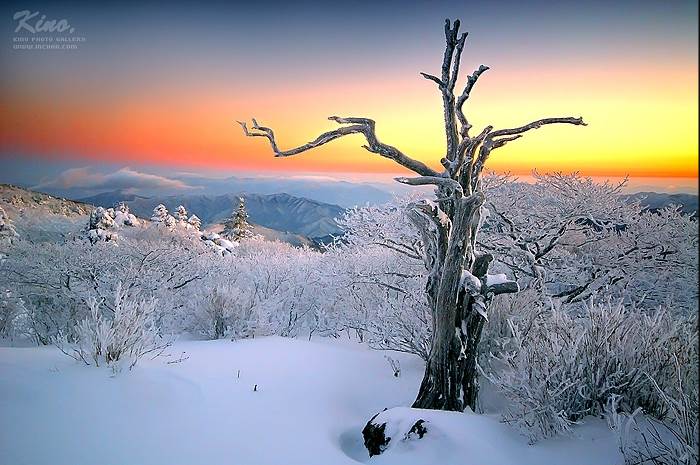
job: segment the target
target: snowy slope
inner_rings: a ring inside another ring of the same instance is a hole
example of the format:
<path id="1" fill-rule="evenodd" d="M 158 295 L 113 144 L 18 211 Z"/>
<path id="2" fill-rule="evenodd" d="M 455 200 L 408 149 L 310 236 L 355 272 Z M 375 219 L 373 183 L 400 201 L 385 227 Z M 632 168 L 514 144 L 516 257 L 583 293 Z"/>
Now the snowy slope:
<path id="1" fill-rule="evenodd" d="M 82 366 L 51 348 L 0 348 L 0 464 L 98 465 L 215 464 L 325 465 L 367 463 L 412 465 L 427 464 L 621 464 L 612 436 L 601 420 L 593 420 L 576 429 L 575 438 L 562 438 L 530 446 L 513 429 L 486 415 L 417 411 L 429 423 L 429 433 L 419 441 L 398 442 L 382 455 L 369 459 L 361 442 L 361 429 L 370 416 L 386 407 L 410 405 L 422 373 L 422 363 L 415 357 L 391 354 L 401 361 L 402 376 L 395 379 L 382 353 L 346 340 L 310 341 L 273 337 L 242 341 L 178 342 L 171 351 L 173 361 L 184 352 L 188 360 L 168 365 L 163 358 L 144 362 L 131 371 L 112 377 L 109 370 Z M 405 409 L 406 415 L 414 415 L 416 411 Z"/>
<path id="2" fill-rule="evenodd" d="M 6 184 L 0 184 L 0 205 L 7 213 L 14 223 L 21 237 L 36 242 L 60 240 L 66 235 L 79 231 L 87 222 L 90 212 L 95 208 L 91 205 L 56 197 Z"/>

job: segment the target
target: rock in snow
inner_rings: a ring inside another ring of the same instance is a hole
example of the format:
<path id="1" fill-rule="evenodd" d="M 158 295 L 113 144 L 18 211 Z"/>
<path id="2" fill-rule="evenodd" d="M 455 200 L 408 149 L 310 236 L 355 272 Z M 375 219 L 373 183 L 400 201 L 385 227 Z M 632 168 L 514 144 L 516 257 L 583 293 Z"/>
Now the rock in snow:
<path id="1" fill-rule="evenodd" d="M 362 431 L 364 442 L 370 457 L 380 454 L 390 446 L 392 442 L 401 441 L 407 441 L 417 439 L 422 439 L 427 432 L 426 423 L 422 418 L 415 418 L 421 414 L 421 410 L 417 409 L 396 408 L 389 410 L 385 409 L 384 411 L 377 414 L 369 420 Z"/>

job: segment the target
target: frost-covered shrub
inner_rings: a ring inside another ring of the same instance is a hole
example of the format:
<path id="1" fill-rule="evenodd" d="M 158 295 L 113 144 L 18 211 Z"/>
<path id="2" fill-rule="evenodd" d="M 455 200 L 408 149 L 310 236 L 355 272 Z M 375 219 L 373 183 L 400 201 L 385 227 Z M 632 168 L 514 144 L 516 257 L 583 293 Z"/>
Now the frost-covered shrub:
<path id="1" fill-rule="evenodd" d="M 158 356 L 173 343 L 171 339 L 162 337 L 155 323 L 156 317 L 156 300 L 130 300 L 120 285 L 115 293 L 112 311 L 106 311 L 98 300 L 92 299 L 88 302 L 89 312 L 85 318 L 78 322 L 71 335 L 60 333 L 54 338 L 55 345 L 65 354 L 88 365 L 100 366 L 109 365 L 117 368 L 123 364 L 128 365 L 130 370 L 145 355 Z"/>
<path id="2" fill-rule="evenodd" d="M 31 332 L 30 323 L 27 318 L 28 312 L 22 299 L 17 296 L 8 289 L 4 289 L 0 295 L 0 338 L 6 338 L 10 339 L 31 337 Z"/>
<path id="3" fill-rule="evenodd" d="M 346 231 L 343 240 L 333 245 L 325 255 L 330 265 L 324 274 L 325 278 L 334 289 L 335 301 L 333 305 L 339 314 L 344 327 L 354 330 L 361 341 L 367 342 L 372 348 L 394 350 L 415 354 L 427 361 L 432 335 L 432 318 L 425 292 L 427 273 L 423 258 L 422 244 L 416 229 L 406 214 L 406 206 L 412 198 L 405 198 L 384 205 L 359 207 L 350 210 L 338 221 Z"/>
<path id="4" fill-rule="evenodd" d="M 198 300 L 196 306 L 193 310 L 194 320 L 192 329 L 198 334 L 208 339 L 219 339 L 225 337 L 233 339 L 240 339 L 254 336 L 257 325 L 258 316 L 254 309 L 254 300 L 234 284 L 228 283 L 216 284 L 212 289 L 203 290 L 202 295 Z"/>
<path id="5" fill-rule="evenodd" d="M 0 246 L 9 245 L 19 236 L 13 223 L 3 208 L 0 205 Z"/>
<path id="6" fill-rule="evenodd" d="M 487 367 L 493 359 L 488 355 L 499 353 L 512 337 L 511 320 L 518 322 L 532 322 L 536 314 L 544 310 L 542 303 L 545 299 L 540 292 L 532 288 L 527 288 L 516 293 L 497 295 L 492 302 L 488 314 L 488 320 L 485 325 L 479 350 L 481 367 Z"/>
<path id="7" fill-rule="evenodd" d="M 664 390 L 675 382 L 675 360 L 679 360 L 683 378 L 693 389 L 697 389 L 697 370 L 693 376 L 692 367 L 697 366 L 697 320 L 682 320 L 662 309 L 649 313 L 608 302 L 587 305 L 584 313 L 577 316 L 555 308 L 542 308 L 528 312 L 526 318 L 508 320 L 511 337 L 485 370 L 487 378 L 510 402 L 510 407 L 504 415 L 505 420 L 523 428 L 532 440 L 555 435 L 567 431 L 572 424 L 584 416 L 601 414 L 611 396 L 621 396 L 626 410 L 641 407 L 650 415 L 663 419 L 668 412 L 668 406 L 659 395 L 652 379 Z"/>
<path id="8" fill-rule="evenodd" d="M 263 335 L 273 334 L 288 337 L 294 337 L 307 332 L 323 332 L 324 328 L 315 325 L 324 321 L 321 310 L 331 302 L 333 297 L 329 289 L 323 286 L 329 282 L 322 280 L 322 254 L 307 248 L 295 248 L 287 244 L 252 238 L 242 242 L 233 260 L 237 263 L 238 274 L 244 277 L 236 283 L 243 292 L 252 297 L 252 310 L 257 314 L 256 333 Z"/>
<path id="9" fill-rule="evenodd" d="M 650 379 L 657 393 L 669 411 L 664 421 L 644 415 L 641 407 L 630 413 L 620 412 L 620 396 L 612 396 L 606 407 L 606 418 L 610 427 L 615 433 L 618 439 L 618 444 L 627 464 L 674 465 L 696 465 L 700 457 L 699 447 L 698 398 L 697 386 L 689 389 L 683 378 L 681 367 L 676 363 L 677 376 L 675 385 L 662 389 L 654 379 Z"/>
<path id="10" fill-rule="evenodd" d="M 12 290 L 12 296 L 22 301 L 22 316 L 28 323 L 30 337 L 42 344 L 49 344 L 58 333 L 71 337 L 77 323 L 87 317 L 90 311 L 88 302 L 94 298 L 110 311 L 114 294 L 120 282 L 129 299 L 158 299 L 160 304 L 156 323 L 166 331 L 180 332 L 186 328 L 183 315 L 191 310 L 190 294 L 216 269 L 210 260 L 215 258 L 198 238 L 184 232 L 179 234 L 165 228 L 133 228 L 121 237 L 117 246 L 107 242 L 99 241 L 92 245 L 87 241 L 69 237 L 63 242 L 32 243 L 26 240 L 18 240 L 0 263 L 0 290 Z M 0 293 L 0 304 L 6 299 Z"/>
<path id="11" fill-rule="evenodd" d="M 376 246 L 359 249 L 341 249 L 330 252 L 325 256 L 331 264 L 342 263 L 342 267 L 335 265 L 325 273 L 334 285 L 334 306 L 343 326 L 355 331 L 359 339 L 376 349 L 393 350 L 415 354 L 427 361 L 431 341 L 432 321 L 431 313 L 425 295 L 425 276 L 422 270 L 422 263 L 408 263 L 400 256 Z"/>

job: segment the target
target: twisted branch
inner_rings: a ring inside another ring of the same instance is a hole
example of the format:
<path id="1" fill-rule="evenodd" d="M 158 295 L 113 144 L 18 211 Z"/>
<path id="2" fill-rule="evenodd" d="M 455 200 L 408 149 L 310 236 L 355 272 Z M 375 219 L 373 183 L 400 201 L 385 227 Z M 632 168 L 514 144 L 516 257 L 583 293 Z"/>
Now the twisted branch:
<path id="1" fill-rule="evenodd" d="M 286 150 L 280 150 L 278 146 L 272 129 L 259 125 L 256 120 L 252 119 L 252 130 L 248 129 L 245 122 L 238 121 L 247 137 L 263 137 L 267 138 L 276 157 L 284 157 L 293 156 L 328 143 L 343 136 L 354 134 L 363 134 L 368 144 L 361 146 L 371 152 L 393 160 L 408 169 L 422 176 L 439 176 L 438 173 L 420 161 L 410 158 L 394 147 L 383 143 L 378 140 L 375 133 L 375 122 L 367 118 L 345 117 L 332 116 L 327 119 L 347 125 L 321 134 L 314 140 L 300 146 Z"/>
<path id="2" fill-rule="evenodd" d="M 422 176 L 411 178 L 403 177 L 399 177 L 393 178 L 398 182 L 403 184 L 416 186 L 421 185 L 434 185 L 450 189 L 456 192 L 461 196 L 463 192 L 462 187 L 457 181 L 447 177 L 437 176 Z"/>
<path id="3" fill-rule="evenodd" d="M 539 128 L 545 125 L 552 124 L 567 124 L 587 126 L 581 117 L 576 118 L 572 117 L 555 117 L 553 118 L 546 118 L 531 122 L 523 126 L 511 129 L 504 129 L 493 131 L 489 137 L 492 138 L 503 136 L 510 136 L 524 133 L 530 130 Z"/>
<path id="4" fill-rule="evenodd" d="M 459 121 L 460 121 L 461 127 L 460 133 L 463 138 L 468 138 L 468 133 L 472 126 L 469 124 L 467 119 L 463 112 L 463 105 L 469 97 L 471 92 L 479 77 L 486 71 L 490 69 L 489 67 L 482 64 L 467 78 L 467 83 L 461 95 L 457 99 L 455 106 L 455 110 Z"/>

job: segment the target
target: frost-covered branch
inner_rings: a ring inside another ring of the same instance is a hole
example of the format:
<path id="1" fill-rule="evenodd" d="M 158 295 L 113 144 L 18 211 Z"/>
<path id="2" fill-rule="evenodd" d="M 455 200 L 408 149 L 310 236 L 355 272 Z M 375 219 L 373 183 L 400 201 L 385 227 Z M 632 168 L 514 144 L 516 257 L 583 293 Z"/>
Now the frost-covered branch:
<path id="1" fill-rule="evenodd" d="M 372 119 L 362 118 L 332 116 L 328 119 L 346 125 L 334 130 L 325 132 L 312 141 L 297 147 L 286 150 L 279 150 L 272 128 L 261 126 L 253 117 L 252 122 L 252 130 L 248 128 L 245 122 L 239 122 L 246 136 L 267 138 L 276 157 L 286 157 L 296 155 L 323 145 L 344 136 L 354 134 L 364 134 L 367 144 L 362 147 L 371 152 L 393 160 L 406 168 L 423 176 L 439 176 L 436 172 L 420 161 L 410 158 L 394 147 L 383 143 L 378 140 L 375 133 L 375 123 Z"/>

